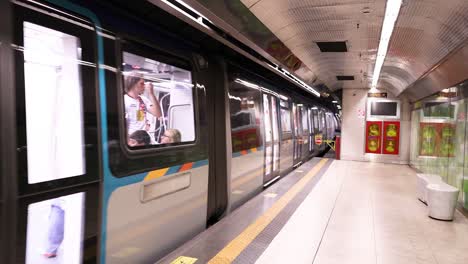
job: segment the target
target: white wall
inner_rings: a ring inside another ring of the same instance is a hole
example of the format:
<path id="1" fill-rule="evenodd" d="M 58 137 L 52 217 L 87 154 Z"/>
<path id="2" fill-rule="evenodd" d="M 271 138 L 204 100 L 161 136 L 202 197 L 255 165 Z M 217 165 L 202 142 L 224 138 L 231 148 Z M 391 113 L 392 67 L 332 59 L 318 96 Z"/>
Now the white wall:
<path id="1" fill-rule="evenodd" d="M 390 163 L 409 164 L 410 138 L 410 119 L 411 115 L 409 102 L 404 98 L 397 98 L 401 100 L 400 140 L 400 146 L 399 155 L 365 154 L 365 130 L 367 97 L 368 89 L 343 89 L 342 115 L 341 150 L 341 159 L 346 160 L 366 161 Z M 388 98 L 393 99 L 392 95 L 388 92 Z"/>
<path id="2" fill-rule="evenodd" d="M 341 143 L 341 159 L 346 160 L 365 160 L 364 155 L 365 142 L 364 138 L 365 134 L 365 116 L 367 93 L 367 89 L 343 89 L 342 114 Z"/>

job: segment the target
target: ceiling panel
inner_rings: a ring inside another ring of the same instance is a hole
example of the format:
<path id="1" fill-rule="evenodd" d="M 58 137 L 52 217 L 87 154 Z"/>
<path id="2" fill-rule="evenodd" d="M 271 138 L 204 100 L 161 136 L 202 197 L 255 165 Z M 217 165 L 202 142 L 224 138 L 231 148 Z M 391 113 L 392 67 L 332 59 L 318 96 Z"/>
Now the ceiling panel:
<path id="1" fill-rule="evenodd" d="M 385 1 L 362 0 L 334 1 L 329 0 L 323 1 L 292 0 L 288 1 L 260 0 L 254 5 L 250 7 L 251 12 L 271 31 L 323 81 L 330 89 L 334 90 L 344 88 L 364 88 L 368 84 L 367 75 L 376 53 L 384 9 Z M 348 53 L 322 53 L 315 43 L 319 41 L 347 41 Z M 336 80 L 336 75 L 355 75 L 355 81 L 340 81 Z M 364 14 L 363 11 L 369 11 L 369 14 Z"/>
<path id="2" fill-rule="evenodd" d="M 306 64 L 309 69 L 331 89 L 348 88 L 366 88 L 370 87 L 385 9 L 386 0 L 321 0 L 317 1 L 299 0 L 280 1 L 276 0 L 266 0 L 254 1 L 242 0 L 252 13 L 296 55 Z M 383 66 L 379 86 L 384 87 L 398 95 L 454 50 L 466 42 L 468 35 L 468 0 L 404 0 L 389 47 L 388 54 Z M 349 53 L 322 53 L 314 42 L 319 41 L 346 41 Z M 356 81 L 341 82 L 336 80 L 336 75 L 355 75 Z"/>
<path id="3" fill-rule="evenodd" d="M 398 84 L 401 87 L 392 87 L 401 92 L 416 81 L 424 74 L 459 46 L 464 44 L 468 37 L 468 1 L 464 0 L 449 0 L 443 1 L 423 0 L 413 0 L 411 1 L 405 1 L 400 12 L 391 41 L 388 53 L 384 65 L 380 81 L 384 81 L 384 79 L 399 79 Z M 398 71 L 390 70 L 397 66 L 405 71 Z M 385 86 L 389 85 L 388 81 L 386 84 L 380 82 L 379 85 Z"/>

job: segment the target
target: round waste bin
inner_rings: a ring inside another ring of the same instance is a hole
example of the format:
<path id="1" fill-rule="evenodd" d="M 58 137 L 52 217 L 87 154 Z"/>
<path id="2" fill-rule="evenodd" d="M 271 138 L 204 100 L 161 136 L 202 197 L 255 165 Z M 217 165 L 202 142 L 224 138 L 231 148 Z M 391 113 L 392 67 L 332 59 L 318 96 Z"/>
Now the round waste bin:
<path id="1" fill-rule="evenodd" d="M 431 184 L 427 185 L 427 200 L 429 211 L 428 213 L 430 217 L 441 220 L 452 220 L 453 218 L 456 205 L 458 197 L 459 190 L 454 187 L 444 183 L 438 183 L 436 184 Z"/>

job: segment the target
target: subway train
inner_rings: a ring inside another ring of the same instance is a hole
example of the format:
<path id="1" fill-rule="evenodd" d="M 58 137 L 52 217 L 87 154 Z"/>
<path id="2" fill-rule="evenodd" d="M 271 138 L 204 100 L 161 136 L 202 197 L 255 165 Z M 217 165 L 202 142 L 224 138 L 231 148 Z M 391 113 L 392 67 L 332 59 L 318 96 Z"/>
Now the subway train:
<path id="1" fill-rule="evenodd" d="M 265 60 L 205 19 L 194 19 L 198 13 L 178 1 L 155 1 L 136 3 L 121 1 L 39 1 L 1 1 L 0 36 L 1 149 L 0 214 L 1 263 L 44 263 L 53 258 L 59 263 L 153 263 L 224 217 L 304 162 L 327 151 L 325 140 L 333 139 L 340 126 L 340 118 L 330 99 L 321 98 L 317 92 L 281 68 Z"/>

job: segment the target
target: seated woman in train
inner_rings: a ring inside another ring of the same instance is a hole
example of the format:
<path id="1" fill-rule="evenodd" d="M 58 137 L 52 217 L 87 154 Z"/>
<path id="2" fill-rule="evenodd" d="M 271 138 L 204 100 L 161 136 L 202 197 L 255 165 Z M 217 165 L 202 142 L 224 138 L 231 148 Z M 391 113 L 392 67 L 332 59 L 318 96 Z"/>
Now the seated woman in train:
<path id="1" fill-rule="evenodd" d="M 141 74 L 133 73 L 124 77 L 125 96 L 124 94 L 125 115 L 127 128 L 127 135 L 130 135 L 138 130 L 143 130 L 148 131 L 150 128 L 150 119 L 148 115 L 149 113 L 157 118 L 161 117 L 161 107 L 154 93 L 153 87 L 151 83 L 145 85 L 143 77 Z M 149 99 L 143 95 L 145 89 L 148 91 Z"/>
<path id="2" fill-rule="evenodd" d="M 175 129 L 167 129 L 161 137 L 160 143 L 162 144 L 175 143 L 181 142 L 181 134 L 179 130 Z"/>

